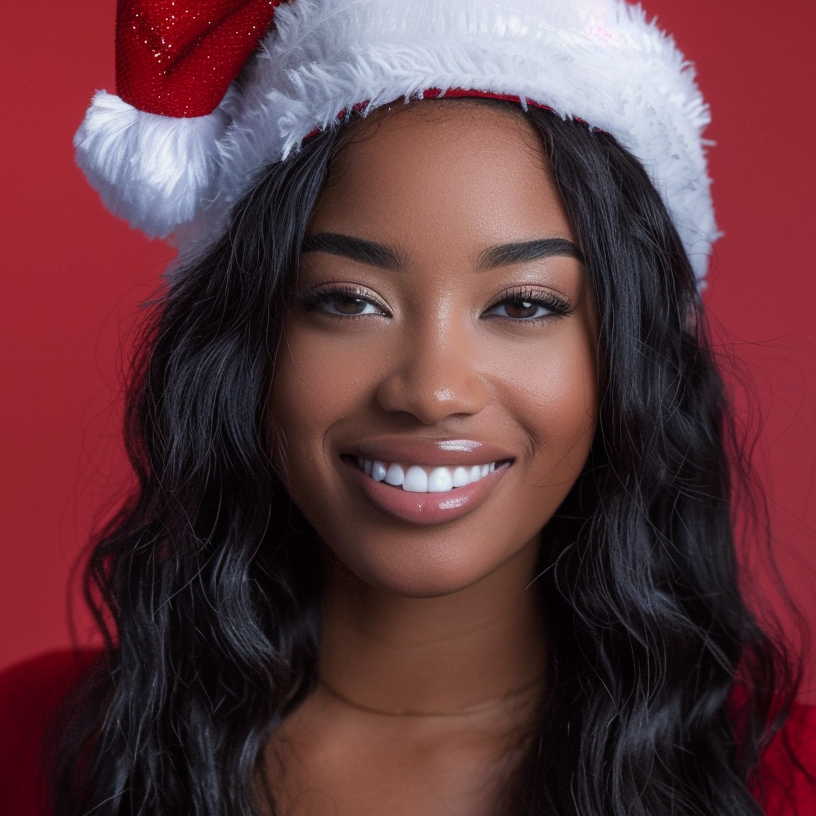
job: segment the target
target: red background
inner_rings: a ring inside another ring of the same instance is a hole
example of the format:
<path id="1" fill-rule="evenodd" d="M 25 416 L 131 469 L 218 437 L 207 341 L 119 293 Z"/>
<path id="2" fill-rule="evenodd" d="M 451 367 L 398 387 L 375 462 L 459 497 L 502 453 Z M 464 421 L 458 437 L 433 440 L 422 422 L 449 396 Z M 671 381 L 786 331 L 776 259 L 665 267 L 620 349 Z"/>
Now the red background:
<path id="1" fill-rule="evenodd" d="M 72 162 L 71 137 L 95 88 L 113 89 L 114 0 L 83 0 L 82 4 L 32 0 L 5 4 L 0 46 L 3 82 L 3 182 L 0 186 L 3 278 L 2 361 L 2 535 L 0 553 L 0 667 L 71 642 L 68 608 L 73 601 L 78 642 L 87 644 L 91 629 L 70 574 L 95 519 L 128 480 L 118 435 L 120 368 L 138 303 L 150 295 L 172 251 L 160 243 L 150 243 L 107 214 Z M 697 64 L 701 86 L 713 109 L 711 165 L 718 219 L 725 236 L 716 246 L 706 299 L 724 353 L 736 354 L 757 389 L 762 429 L 755 462 L 768 491 L 779 567 L 812 630 L 816 627 L 816 509 L 814 494 L 816 402 L 815 294 L 813 249 L 816 179 L 813 144 L 816 125 L 812 44 L 816 6 L 807 0 L 770 4 L 740 0 L 646 0 L 645 4 Z M 816 660 L 808 661 L 808 697 L 816 702 Z M 760 576 L 760 587 L 770 588 L 769 578 Z"/>

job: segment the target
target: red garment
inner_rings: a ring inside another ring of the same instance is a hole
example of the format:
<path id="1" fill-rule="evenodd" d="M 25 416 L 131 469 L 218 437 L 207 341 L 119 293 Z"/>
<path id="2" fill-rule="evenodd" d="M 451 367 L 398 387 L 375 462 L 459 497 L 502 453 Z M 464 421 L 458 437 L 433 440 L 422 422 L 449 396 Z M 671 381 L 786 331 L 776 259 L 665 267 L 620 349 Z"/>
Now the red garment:
<path id="1" fill-rule="evenodd" d="M 19 664 L 0 674 L 0 812 L 5 816 L 47 816 L 43 797 L 38 785 L 39 751 L 44 729 L 56 706 L 93 659 L 95 653 L 54 652 Z M 805 773 L 792 765 L 784 746 L 786 738 L 809 773 L 816 776 L 816 708 L 802 705 L 796 707 L 782 734 L 778 735 L 766 754 L 761 775 L 769 799 L 766 809 L 767 816 L 816 816 L 816 787 L 810 784 Z"/>
<path id="2" fill-rule="evenodd" d="M 0 815 L 5 816 L 46 816 L 45 797 L 39 782 L 40 747 L 46 725 L 57 706 L 98 653 L 62 651 L 49 653 L 16 665 L 0 674 Z"/>
<path id="3" fill-rule="evenodd" d="M 761 782 L 769 797 L 764 811 L 770 816 L 816 816 L 816 785 L 810 783 L 807 774 L 816 778 L 816 706 L 796 705 L 782 732 L 776 736 L 765 755 L 761 769 Z M 786 748 L 786 741 L 807 772 L 793 766 Z"/>

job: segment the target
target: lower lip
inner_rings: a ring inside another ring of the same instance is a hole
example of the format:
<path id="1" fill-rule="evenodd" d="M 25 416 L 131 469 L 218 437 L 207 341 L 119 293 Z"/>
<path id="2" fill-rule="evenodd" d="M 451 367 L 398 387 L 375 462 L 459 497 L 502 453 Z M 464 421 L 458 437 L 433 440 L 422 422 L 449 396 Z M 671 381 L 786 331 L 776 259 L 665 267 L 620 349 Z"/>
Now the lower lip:
<path id="1" fill-rule="evenodd" d="M 512 463 L 506 463 L 478 481 L 466 486 L 441 493 L 415 493 L 374 480 L 368 476 L 353 463 L 344 458 L 344 463 L 351 471 L 369 503 L 379 511 L 398 519 L 416 524 L 437 524 L 455 520 L 473 511 L 483 503 L 510 467 Z"/>

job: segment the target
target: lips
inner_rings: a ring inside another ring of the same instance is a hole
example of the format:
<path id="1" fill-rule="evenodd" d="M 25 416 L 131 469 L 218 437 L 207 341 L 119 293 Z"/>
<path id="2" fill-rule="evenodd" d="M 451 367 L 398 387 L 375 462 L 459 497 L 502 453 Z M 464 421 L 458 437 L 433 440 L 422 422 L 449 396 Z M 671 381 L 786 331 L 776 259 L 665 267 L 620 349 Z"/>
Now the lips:
<path id="1" fill-rule="evenodd" d="M 433 524 L 454 520 L 474 510 L 484 502 L 515 460 L 508 452 L 496 446 L 472 440 L 412 440 L 403 438 L 369 439 L 342 457 L 353 480 L 370 504 L 379 511 L 404 521 L 422 524 Z"/>

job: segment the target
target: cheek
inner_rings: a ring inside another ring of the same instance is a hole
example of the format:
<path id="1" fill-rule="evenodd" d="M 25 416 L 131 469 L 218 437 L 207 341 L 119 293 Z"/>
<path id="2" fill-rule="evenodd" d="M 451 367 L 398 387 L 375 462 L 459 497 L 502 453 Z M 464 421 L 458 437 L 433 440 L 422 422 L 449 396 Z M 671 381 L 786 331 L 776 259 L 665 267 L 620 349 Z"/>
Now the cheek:
<path id="1" fill-rule="evenodd" d="M 596 425 L 598 388 L 594 348 L 585 332 L 560 338 L 557 343 L 547 344 L 522 358 L 507 361 L 503 377 L 504 401 L 510 408 L 529 441 L 531 464 L 538 477 L 550 481 L 574 480 L 581 473 L 590 449 Z"/>
<path id="2" fill-rule="evenodd" d="M 334 426 L 360 413 L 369 402 L 374 367 L 370 364 L 372 359 L 364 344 L 343 341 L 335 338 L 329 343 L 321 333 L 300 326 L 293 320 L 281 343 L 270 397 L 269 414 L 272 436 L 284 450 L 284 456 L 294 491 L 300 492 L 298 485 L 313 482 L 318 474 L 316 469 L 325 466 L 325 441 Z"/>
<path id="3" fill-rule="evenodd" d="M 295 325 L 285 331 L 275 369 L 270 405 L 272 420 L 288 435 L 300 436 L 330 422 L 334 409 L 353 399 L 360 389 L 360 367 L 352 365 L 342 342 L 328 343 L 321 340 L 321 334 L 300 329 Z"/>
<path id="4" fill-rule="evenodd" d="M 279 438 L 283 439 L 287 451 L 308 452 L 309 457 L 314 456 L 314 442 L 310 442 L 319 428 L 323 427 L 329 419 L 325 410 L 328 401 L 323 398 L 328 387 L 334 384 L 330 379 L 332 373 L 315 348 L 302 342 L 296 332 L 288 331 L 284 337 L 276 364 L 270 400 L 270 418 Z"/>

